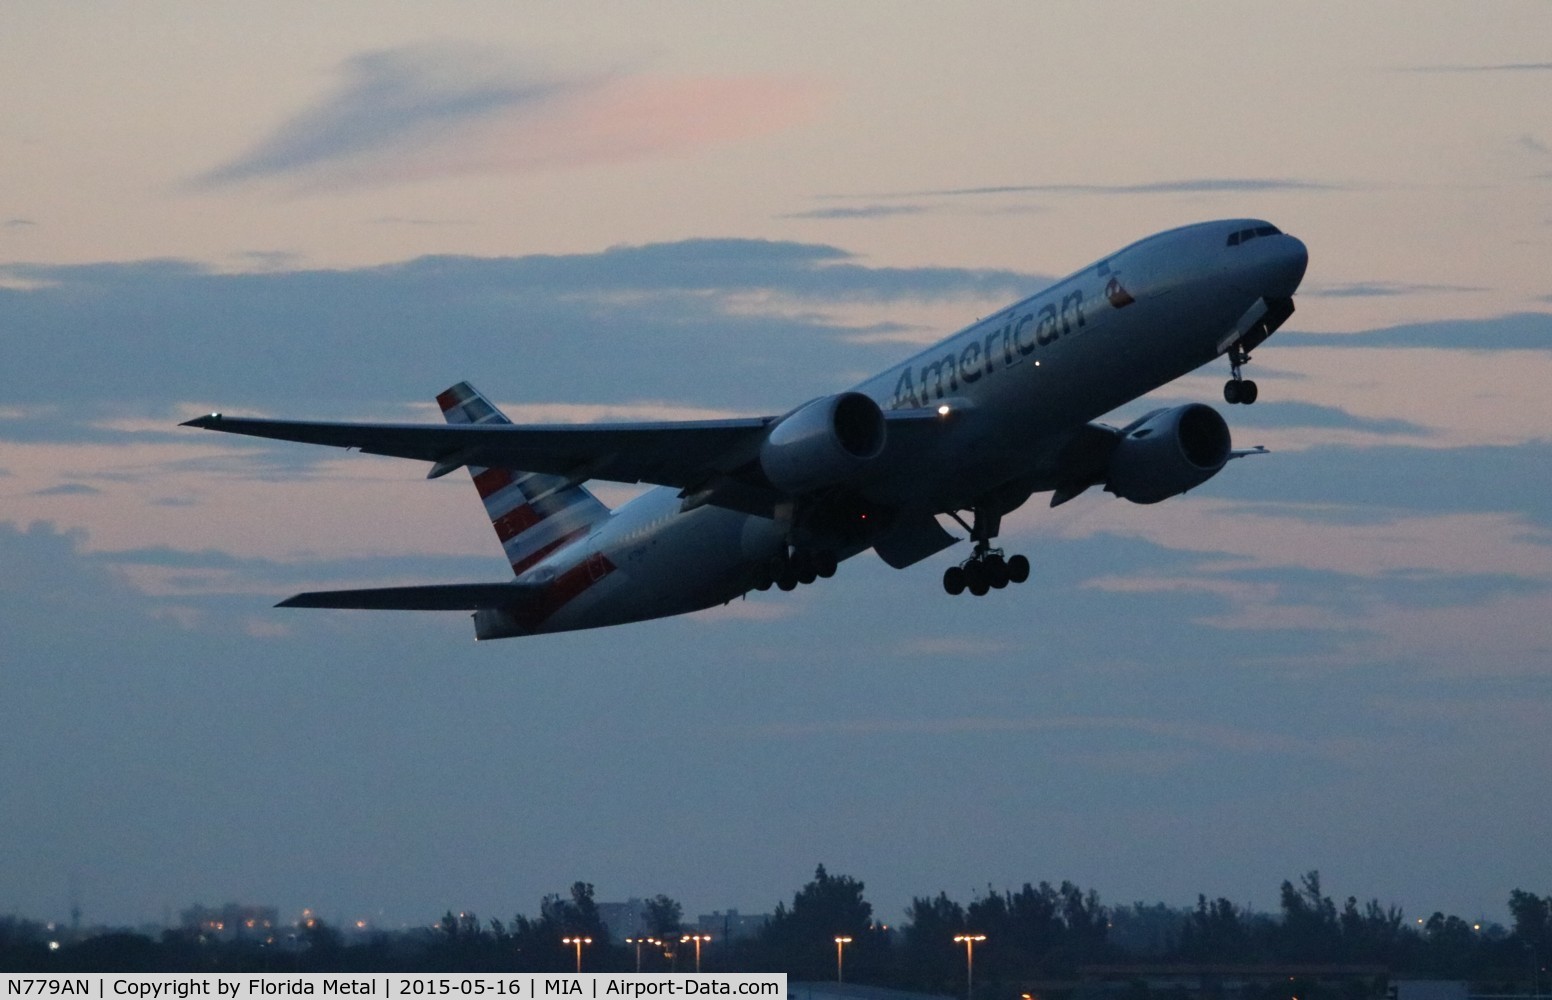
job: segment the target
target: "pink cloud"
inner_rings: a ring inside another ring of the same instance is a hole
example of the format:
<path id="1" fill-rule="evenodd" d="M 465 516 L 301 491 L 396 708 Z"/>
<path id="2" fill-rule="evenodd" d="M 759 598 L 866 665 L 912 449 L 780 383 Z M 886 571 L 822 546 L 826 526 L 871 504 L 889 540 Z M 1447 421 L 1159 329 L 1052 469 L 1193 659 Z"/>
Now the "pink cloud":
<path id="1" fill-rule="evenodd" d="M 808 80 L 771 76 L 664 77 L 626 72 L 569 77 L 520 72 L 510 57 L 464 47 L 440 45 L 367 53 L 349 60 L 342 68 L 340 85 L 311 107 L 303 109 L 244 154 L 194 180 L 197 189 L 263 180 L 289 181 L 304 191 L 330 190 L 480 174 L 525 173 L 686 153 L 705 145 L 772 133 L 804 121 L 821 105 L 826 89 Z"/>
<path id="2" fill-rule="evenodd" d="M 767 78 L 712 78 L 676 79 L 625 77 L 610 79 L 498 117 L 466 123 L 438 143 L 418 148 L 410 155 L 386 149 L 353 159 L 350 171 L 354 183 L 387 183 L 479 174 L 516 174 L 626 162 L 658 156 L 687 154 L 703 146 L 777 132 L 805 120 L 820 102 L 820 89 L 804 83 Z"/>

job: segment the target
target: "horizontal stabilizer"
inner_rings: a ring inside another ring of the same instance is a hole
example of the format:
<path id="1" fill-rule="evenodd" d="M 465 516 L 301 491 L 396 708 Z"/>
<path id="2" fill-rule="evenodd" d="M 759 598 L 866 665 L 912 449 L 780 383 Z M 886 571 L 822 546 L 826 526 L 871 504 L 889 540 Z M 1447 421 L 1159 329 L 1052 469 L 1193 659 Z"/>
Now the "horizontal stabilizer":
<path id="1" fill-rule="evenodd" d="M 390 610 L 477 610 L 487 608 L 510 608 L 537 596 L 542 590 L 542 585 L 510 583 L 467 583 L 311 592 L 298 594 L 279 603 L 276 607 L 291 607 Z"/>

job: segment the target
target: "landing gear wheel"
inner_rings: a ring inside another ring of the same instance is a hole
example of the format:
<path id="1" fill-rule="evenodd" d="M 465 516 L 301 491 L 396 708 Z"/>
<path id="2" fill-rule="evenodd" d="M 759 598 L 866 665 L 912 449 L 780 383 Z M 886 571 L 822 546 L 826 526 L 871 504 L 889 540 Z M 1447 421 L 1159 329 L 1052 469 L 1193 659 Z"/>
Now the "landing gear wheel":
<path id="1" fill-rule="evenodd" d="M 799 580 L 789 567 L 776 579 L 776 584 L 781 590 L 790 592 L 797 587 Z"/>
<path id="2" fill-rule="evenodd" d="M 798 582 L 804 585 L 812 584 L 818 578 L 818 574 L 814 559 L 811 554 L 805 551 L 800 551 L 793 554 L 791 561 L 792 570 Z"/>
<path id="3" fill-rule="evenodd" d="M 966 587 L 975 597 L 983 596 L 988 592 L 990 585 L 986 568 L 979 559 L 973 559 L 963 567 L 963 571 Z"/>
<path id="4" fill-rule="evenodd" d="M 1241 344 L 1237 343 L 1230 347 L 1228 354 L 1231 366 L 1231 379 L 1224 385 L 1224 398 L 1227 403 L 1249 405 L 1256 401 L 1258 394 L 1256 382 L 1242 378 L 1242 367 L 1250 361 L 1250 355 Z"/>
<path id="5" fill-rule="evenodd" d="M 1010 574 L 1008 566 L 1000 555 L 992 555 L 985 560 L 985 570 L 988 583 L 994 589 L 1004 589 L 1010 581 Z"/>
<path id="6" fill-rule="evenodd" d="M 817 552 L 814 558 L 815 569 L 818 576 L 827 579 L 833 577 L 837 570 L 838 562 L 833 552 Z"/>
<path id="7" fill-rule="evenodd" d="M 1020 553 L 1007 558 L 1007 568 L 1009 581 L 1015 584 L 1021 584 L 1029 578 L 1030 572 L 1030 564 L 1028 559 Z"/>
<path id="8" fill-rule="evenodd" d="M 945 570 L 943 577 L 943 586 L 948 595 L 955 596 L 962 594 L 967 587 L 965 570 L 959 566 L 952 566 Z"/>

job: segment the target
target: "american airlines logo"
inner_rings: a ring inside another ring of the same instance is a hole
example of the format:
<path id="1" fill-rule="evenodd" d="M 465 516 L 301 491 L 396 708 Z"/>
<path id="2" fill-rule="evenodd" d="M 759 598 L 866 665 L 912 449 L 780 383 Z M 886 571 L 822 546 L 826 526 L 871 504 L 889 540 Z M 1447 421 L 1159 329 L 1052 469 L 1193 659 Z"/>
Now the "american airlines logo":
<path id="1" fill-rule="evenodd" d="M 919 366 L 908 365 L 901 370 L 892 400 L 892 409 L 925 407 L 994 372 L 1017 364 L 1040 348 L 1080 331 L 1086 326 L 1084 293 L 1076 288 L 1054 301 L 1045 304 L 986 332 L 972 331 L 963 339 L 949 342 L 945 355 Z"/>

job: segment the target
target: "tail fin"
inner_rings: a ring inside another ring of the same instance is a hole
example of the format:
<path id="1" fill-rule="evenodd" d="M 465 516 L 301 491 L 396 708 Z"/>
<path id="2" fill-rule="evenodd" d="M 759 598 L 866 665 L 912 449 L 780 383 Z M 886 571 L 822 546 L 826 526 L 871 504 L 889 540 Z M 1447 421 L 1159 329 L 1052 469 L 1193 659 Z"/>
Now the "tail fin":
<path id="1" fill-rule="evenodd" d="M 519 576 L 554 550 L 584 535 L 592 526 L 610 517 L 609 509 L 582 486 L 563 476 L 470 466 L 470 473 L 515 574 Z M 459 382 L 436 397 L 448 424 L 505 424 L 511 422 L 493 404 L 467 382 Z"/>

